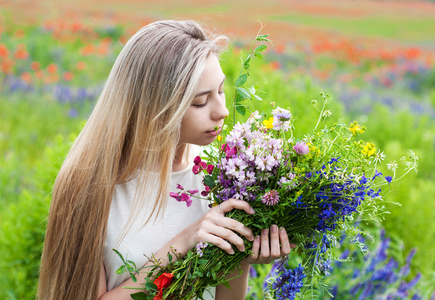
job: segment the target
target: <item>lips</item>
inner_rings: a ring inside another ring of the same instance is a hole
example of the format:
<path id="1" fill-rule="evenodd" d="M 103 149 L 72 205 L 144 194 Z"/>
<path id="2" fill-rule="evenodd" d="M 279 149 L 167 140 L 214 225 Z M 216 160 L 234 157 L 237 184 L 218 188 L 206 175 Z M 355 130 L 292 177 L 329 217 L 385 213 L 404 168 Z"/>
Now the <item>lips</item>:
<path id="1" fill-rule="evenodd" d="M 221 128 L 217 129 L 219 130 L 214 130 L 206 131 L 206 133 L 211 135 L 216 136 L 221 132 Z"/>

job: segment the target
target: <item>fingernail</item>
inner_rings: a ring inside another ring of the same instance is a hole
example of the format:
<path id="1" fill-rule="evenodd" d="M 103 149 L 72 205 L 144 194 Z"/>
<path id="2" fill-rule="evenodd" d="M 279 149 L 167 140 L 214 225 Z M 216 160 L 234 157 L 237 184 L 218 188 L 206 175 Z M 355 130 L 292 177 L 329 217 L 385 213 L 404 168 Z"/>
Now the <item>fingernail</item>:
<path id="1" fill-rule="evenodd" d="M 254 215 L 255 211 L 251 206 L 250 211 L 252 215 L 253 213 Z"/>
<path id="2" fill-rule="evenodd" d="M 256 241 L 259 241 L 260 240 L 260 236 L 258 234 L 255 238 Z"/>
<path id="3" fill-rule="evenodd" d="M 281 226 L 280 231 L 284 233 L 285 232 L 285 228 L 283 226 L 282 228 Z"/>
<path id="4" fill-rule="evenodd" d="M 254 238 L 253 234 L 252 236 L 249 236 L 248 239 L 249 241 L 253 242 L 255 238 Z"/>
<path id="5" fill-rule="evenodd" d="M 245 251 L 245 247 L 243 245 L 240 250 L 240 252 L 244 252 Z"/>
<path id="6" fill-rule="evenodd" d="M 272 225 L 271 230 L 273 233 L 276 233 L 278 229 L 277 225 Z"/>
<path id="7" fill-rule="evenodd" d="M 232 248 L 229 252 L 230 254 L 234 254 L 234 250 Z"/>

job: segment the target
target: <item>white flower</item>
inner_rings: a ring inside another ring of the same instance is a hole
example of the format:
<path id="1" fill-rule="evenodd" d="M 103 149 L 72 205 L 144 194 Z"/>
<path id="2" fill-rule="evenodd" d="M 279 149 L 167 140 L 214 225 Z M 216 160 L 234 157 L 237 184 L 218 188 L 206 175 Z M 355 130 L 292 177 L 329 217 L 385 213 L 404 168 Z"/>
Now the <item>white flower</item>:
<path id="1" fill-rule="evenodd" d="M 387 167 L 388 169 L 393 171 L 394 172 L 396 171 L 398 166 L 396 162 L 395 161 L 391 161 L 391 162 L 387 164 Z"/>

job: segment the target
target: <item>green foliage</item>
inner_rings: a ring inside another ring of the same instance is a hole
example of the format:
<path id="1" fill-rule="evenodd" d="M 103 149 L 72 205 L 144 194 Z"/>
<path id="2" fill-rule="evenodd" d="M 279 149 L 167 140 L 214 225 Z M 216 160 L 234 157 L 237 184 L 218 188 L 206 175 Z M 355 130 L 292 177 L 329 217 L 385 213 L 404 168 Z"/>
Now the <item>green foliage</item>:
<path id="1" fill-rule="evenodd" d="M 56 137 L 53 145 L 48 145 L 40 158 L 35 165 L 35 169 L 27 187 L 17 195 L 17 201 L 10 202 L 0 214 L 0 252 L 2 256 L 0 263 L 0 269 L 5 271 L 0 272 L 0 299 L 34 299 L 36 294 L 36 286 L 39 269 L 39 263 L 45 234 L 46 220 L 48 213 L 51 189 L 64 157 L 71 146 L 73 136 L 71 135 L 67 138 L 60 136 Z"/>

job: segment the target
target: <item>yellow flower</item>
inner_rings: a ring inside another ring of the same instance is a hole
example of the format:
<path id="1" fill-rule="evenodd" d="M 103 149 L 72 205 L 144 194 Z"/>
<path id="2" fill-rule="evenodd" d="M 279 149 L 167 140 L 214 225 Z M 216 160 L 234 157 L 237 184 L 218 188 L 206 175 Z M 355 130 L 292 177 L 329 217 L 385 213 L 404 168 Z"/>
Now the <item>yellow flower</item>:
<path id="1" fill-rule="evenodd" d="M 352 133 L 354 136 L 358 134 L 359 133 L 364 133 L 364 132 L 366 128 L 363 125 L 362 127 L 356 122 L 358 121 L 354 121 L 354 122 L 350 124 L 350 128 L 349 129 Z"/>
<path id="2" fill-rule="evenodd" d="M 266 128 L 269 129 L 273 128 L 273 122 L 274 120 L 272 116 L 271 118 L 268 119 L 270 120 L 263 120 L 263 126 L 264 124 Z"/>
<path id="3" fill-rule="evenodd" d="M 368 157 L 373 156 L 376 154 L 376 149 L 374 144 L 372 143 L 367 143 L 361 147 L 363 148 L 361 152 Z"/>
<path id="4" fill-rule="evenodd" d="M 222 139 L 222 136 L 219 135 L 218 137 L 217 135 L 217 139 L 218 141 L 222 141 L 223 137 Z"/>

